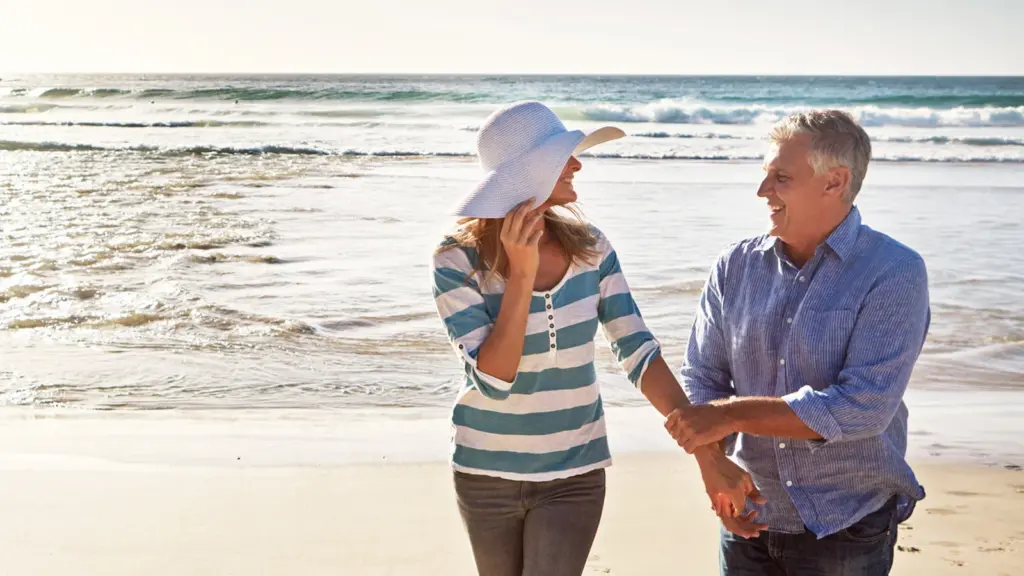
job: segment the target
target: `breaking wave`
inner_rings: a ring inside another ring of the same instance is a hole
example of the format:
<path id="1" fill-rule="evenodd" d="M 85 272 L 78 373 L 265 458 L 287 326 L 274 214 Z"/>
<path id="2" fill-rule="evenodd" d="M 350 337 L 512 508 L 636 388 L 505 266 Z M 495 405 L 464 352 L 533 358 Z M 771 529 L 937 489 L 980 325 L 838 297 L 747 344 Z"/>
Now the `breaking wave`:
<path id="1" fill-rule="evenodd" d="M 604 122 L 715 125 L 740 125 L 771 124 L 805 108 L 792 106 L 778 107 L 762 105 L 740 106 L 724 106 L 698 102 L 692 103 L 662 102 L 636 106 L 600 105 L 581 107 L 576 115 L 581 119 Z M 846 109 L 863 125 L 869 127 L 891 126 L 914 127 L 1011 127 L 1024 126 L 1024 106 L 1012 107 L 987 107 L 977 108 L 959 107 L 950 109 L 910 108 L 882 108 L 875 106 L 861 106 Z"/>
<path id="2" fill-rule="evenodd" d="M 109 152 L 154 154 L 173 157 L 231 155 L 277 155 L 406 158 L 428 157 L 473 158 L 474 154 L 468 151 L 439 151 L 404 149 L 336 149 L 312 147 L 273 145 L 246 147 L 215 146 L 163 147 L 149 146 L 107 147 L 78 143 L 0 141 L 0 151 L 53 152 Z M 680 153 L 674 152 L 658 153 L 638 152 L 600 153 L 583 153 L 584 157 L 615 159 L 660 160 L 740 161 L 761 160 L 763 156 L 751 154 L 749 150 Z M 903 154 L 875 155 L 873 161 L 974 163 L 1024 163 L 1024 157 L 1009 157 L 979 154 L 918 155 L 911 152 Z"/>

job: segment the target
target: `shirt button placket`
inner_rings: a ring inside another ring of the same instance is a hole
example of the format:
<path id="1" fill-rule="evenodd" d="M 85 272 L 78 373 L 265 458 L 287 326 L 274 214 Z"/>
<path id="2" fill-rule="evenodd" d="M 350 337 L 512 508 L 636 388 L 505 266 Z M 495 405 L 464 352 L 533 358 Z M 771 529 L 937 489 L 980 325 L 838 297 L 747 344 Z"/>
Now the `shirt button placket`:
<path id="1" fill-rule="evenodd" d="M 787 448 L 787 444 L 780 441 L 777 445 L 780 450 L 777 454 L 777 460 L 780 479 L 783 479 L 784 483 L 787 488 L 792 488 L 795 483 L 791 480 L 785 480 L 787 477 L 790 478 L 794 477 L 792 457 L 791 453 L 782 451 Z"/>
<path id="2" fill-rule="evenodd" d="M 545 294 L 546 308 L 548 312 L 549 328 L 549 354 L 555 354 L 557 350 L 557 333 L 555 329 L 555 325 L 552 302 L 552 296 L 549 292 Z"/>

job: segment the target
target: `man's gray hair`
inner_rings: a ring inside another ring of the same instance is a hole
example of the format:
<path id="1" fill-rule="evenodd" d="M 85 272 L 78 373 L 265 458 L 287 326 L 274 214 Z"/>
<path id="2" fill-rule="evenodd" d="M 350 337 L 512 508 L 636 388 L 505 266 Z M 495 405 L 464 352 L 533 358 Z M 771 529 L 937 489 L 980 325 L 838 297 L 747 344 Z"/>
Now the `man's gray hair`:
<path id="1" fill-rule="evenodd" d="M 810 112 L 795 114 L 779 122 L 773 129 L 770 135 L 772 142 L 780 144 L 799 134 L 809 134 L 812 140 L 810 157 L 808 159 L 816 174 L 821 174 L 833 168 L 841 166 L 848 168 L 851 174 L 850 182 L 843 196 L 846 201 L 852 203 L 860 190 L 866 174 L 871 155 L 871 147 L 870 138 L 849 114 L 839 110 L 817 110 Z"/>

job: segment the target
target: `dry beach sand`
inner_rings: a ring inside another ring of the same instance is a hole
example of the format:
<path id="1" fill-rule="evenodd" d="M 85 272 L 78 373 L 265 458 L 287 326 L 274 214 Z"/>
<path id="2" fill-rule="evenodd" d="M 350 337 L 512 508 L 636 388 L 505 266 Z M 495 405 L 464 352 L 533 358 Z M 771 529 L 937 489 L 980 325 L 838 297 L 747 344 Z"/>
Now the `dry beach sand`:
<path id="1" fill-rule="evenodd" d="M 360 575 L 473 574 L 469 549 L 454 506 L 448 470 L 443 460 L 444 419 L 413 414 L 400 418 L 361 414 L 306 417 L 302 413 L 242 418 L 221 416 L 75 416 L 57 414 L 0 416 L 0 563 L 3 575 L 142 575 Z M 650 410 L 609 411 L 617 457 L 609 473 L 608 505 L 588 569 L 593 574 L 716 574 L 717 524 L 706 504 L 696 467 L 688 456 L 651 440 L 659 422 Z M 1024 472 L 997 466 L 932 459 L 916 466 L 929 495 L 902 531 L 894 575 L 980 574 L 999 576 L 1024 575 Z"/>

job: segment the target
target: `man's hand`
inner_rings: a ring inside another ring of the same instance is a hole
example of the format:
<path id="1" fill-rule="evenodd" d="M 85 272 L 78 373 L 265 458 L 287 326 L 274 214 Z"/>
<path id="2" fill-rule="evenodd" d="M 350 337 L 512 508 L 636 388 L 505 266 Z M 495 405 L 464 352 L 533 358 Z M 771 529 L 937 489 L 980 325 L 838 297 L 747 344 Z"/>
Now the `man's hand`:
<path id="1" fill-rule="evenodd" d="M 762 504 L 766 502 L 756 487 L 749 473 L 725 456 L 717 446 L 698 449 L 697 458 L 706 492 L 716 513 L 721 517 L 736 517 L 741 515 L 746 508 L 746 502 L 748 498 L 757 504 Z"/>
<path id="2" fill-rule="evenodd" d="M 665 427 L 675 440 L 687 453 L 692 454 L 699 447 L 717 442 L 735 432 L 724 407 L 719 405 L 706 405 L 694 406 L 678 407 L 666 418 Z"/>
<path id="3" fill-rule="evenodd" d="M 724 527 L 731 532 L 744 538 L 754 538 L 758 536 L 761 531 L 769 529 L 767 525 L 753 522 L 759 512 L 755 511 L 737 517 L 719 516 Z"/>

